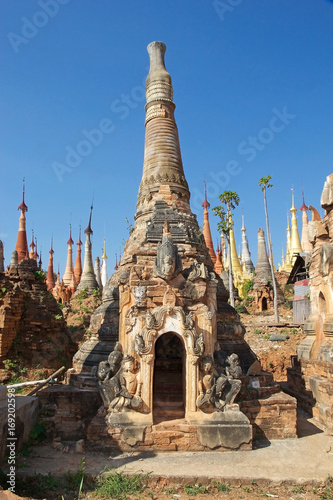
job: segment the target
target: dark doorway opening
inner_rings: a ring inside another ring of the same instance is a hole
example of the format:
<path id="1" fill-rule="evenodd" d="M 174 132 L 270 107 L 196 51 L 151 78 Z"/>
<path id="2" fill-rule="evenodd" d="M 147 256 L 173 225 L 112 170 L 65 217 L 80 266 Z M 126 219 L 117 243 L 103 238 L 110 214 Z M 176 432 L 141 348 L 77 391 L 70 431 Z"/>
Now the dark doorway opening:
<path id="1" fill-rule="evenodd" d="M 183 342 L 178 336 L 172 333 L 165 333 L 156 341 L 155 348 L 154 378 L 153 387 L 153 417 L 154 423 L 156 423 L 168 420 L 180 419 L 185 417 L 185 387 L 184 352 Z"/>
<path id="2" fill-rule="evenodd" d="M 265 297 L 263 297 L 262 302 L 262 311 L 266 311 L 267 309 L 267 298 Z"/>

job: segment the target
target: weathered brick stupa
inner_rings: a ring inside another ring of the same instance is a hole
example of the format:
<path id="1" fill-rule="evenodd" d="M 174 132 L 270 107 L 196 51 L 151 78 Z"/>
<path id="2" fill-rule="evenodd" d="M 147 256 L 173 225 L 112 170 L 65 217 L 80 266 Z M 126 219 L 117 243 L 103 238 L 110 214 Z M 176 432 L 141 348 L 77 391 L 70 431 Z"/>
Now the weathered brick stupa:
<path id="1" fill-rule="evenodd" d="M 235 449 L 251 447 L 252 429 L 247 418 L 233 402 L 240 389 L 240 376 L 247 371 L 256 358 L 244 339 L 244 329 L 235 310 L 227 303 L 228 294 L 221 279 L 213 270 L 213 264 L 196 219 L 189 206 L 190 195 L 183 169 L 177 127 L 175 123 L 172 82 L 164 63 L 165 44 L 153 41 L 148 47 L 150 69 L 146 83 L 146 129 L 143 174 L 139 190 L 134 229 L 127 241 L 119 267 L 107 282 L 103 290 L 103 303 L 92 316 L 90 327 L 91 338 L 84 343 L 73 359 L 73 369 L 68 373 L 67 380 L 72 386 L 91 388 L 98 372 L 100 389 L 104 405 L 88 428 L 88 438 L 125 449 L 132 446 L 162 449 L 182 449 L 182 439 L 186 441 L 187 449 Z M 171 420 L 182 423 L 174 427 L 173 443 L 152 428 Z"/>
<path id="2" fill-rule="evenodd" d="M 309 286 L 311 301 L 311 313 L 303 328 L 307 337 L 298 345 L 297 356 L 293 357 L 293 366 L 288 371 L 288 379 L 291 394 L 296 396 L 301 407 L 311 414 L 332 433 L 333 429 L 333 174 L 330 174 L 326 179 L 321 197 L 321 205 L 325 212 L 323 219 L 314 207 L 309 207 L 312 213 L 312 219 L 309 223 L 308 239 L 313 248 L 311 258 L 307 259 L 306 264 L 309 269 L 310 281 Z"/>

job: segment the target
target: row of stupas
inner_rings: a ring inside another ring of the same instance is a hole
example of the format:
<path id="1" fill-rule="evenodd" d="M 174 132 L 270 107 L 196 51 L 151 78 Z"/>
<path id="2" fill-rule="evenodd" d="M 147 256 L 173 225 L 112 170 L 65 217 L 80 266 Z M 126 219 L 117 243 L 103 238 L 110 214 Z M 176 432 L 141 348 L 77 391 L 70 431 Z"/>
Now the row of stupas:
<path id="1" fill-rule="evenodd" d="M 231 255 L 233 279 L 234 285 L 238 290 L 240 297 L 244 296 L 243 288 L 246 281 L 255 275 L 258 275 L 268 280 L 271 279 L 271 272 L 265 239 L 265 235 L 263 229 L 259 228 L 258 233 L 258 249 L 256 267 L 252 261 L 244 221 L 244 214 L 242 214 L 242 245 L 238 255 L 237 252 L 233 226 L 230 232 L 230 247 L 227 251 L 226 242 L 223 234 L 221 244 L 218 241 L 216 251 L 214 248 L 210 227 L 208 209 L 210 205 L 207 199 L 207 192 L 205 183 L 205 198 L 202 204 L 204 211 L 203 233 L 210 256 L 214 264 L 214 269 L 220 276 L 223 271 L 228 271 L 229 265 L 228 251 Z M 306 207 L 303 194 L 303 203 L 300 209 L 302 213 L 302 230 L 300 239 L 297 223 L 296 213 L 297 211 L 294 200 L 294 192 L 292 189 L 291 228 L 289 222 L 289 215 L 287 215 L 288 222 L 287 227 L 286 250 L 286 254 L 282 253 L 282 266 L 280 263 L 277 271 L 283 271 L 289 274 L 292 268 L 298 254 L 311 253 L 312 249 L 312 245 L 308 236 L 308 218 L 307 211 L 311 210 L 315 216 L 318 212 L 312 207 Z M 276 270 L 273 259 L 273 269 Z"/>
<path id="2" fill-rule="evenodd" d="M 67 257 L 65 271 L 61 280 L 59 269 L 56 276 L 53 267 L 53 242 L 51 246 L 46 281 L 48 288 L 60 302 L 67 302 L 77 290 L 87 289 L 88 293 L 98 288 L 102 289 L 108 279 L 107 266 L 107 257 L 105 251 L 105 239 L 101 260 L 97 257 L 93 266 L 91 237 L 93 233 L 91 226 L 92 206 L 88 225 L 84 232 L 86 236 L 84 262 L 82 267 L 82 253 L 81 228 L 79 234 L 75 263 L 73 267 L 73 244 L 71 225 L 68 242 Z M 244 294 L 243 289 L 244 283 L 255 274 L 261 274 L 269 279 L 271 274 L 265 239 L 264 230 L 258 229 L 258 250 L 256 267 L 252 261 L 244 221 L 244 213 L 242 217 L 242 241 L 241 250 L 237 253 L 234 229 L 230 230 L 230 250 L 223 236 L 215 250 L 211 233 L 208 210 L 210 205 L 207 199 L 207 192 L 205 183 L 203 207 L 203 235 L 216 272 L 220 275 L 224 272 L 228 272 L 229 265 L 228 252 L 230 251 L 234 284 L 241 298 Z M 287 215 L 287 223 L 286 254 L 282 253 L 282 263 L 278 267 L 278 271 L 291 272 L 297 254 L 312 252 L 312 245 L 308 237 L 308 220 L 307 211 L 311 210 L 316 214 L 316 209 L 305 205 L 303 192 L 303 203 L 300 209 L 302 213 L 302 230 L 300 239 L 298 230 L 294 197 L 294 192 L 292 190 L 291 226 Z M 36 260 L 41 270 L 42 262 L 37 250 L 37 240 L 32 232 L 32 239 L 29 253 L 26 228 L 26 213 L 28 208 L 25 202 L 25 189 L 23 185 L 22 203 L 17 207 L 20 212 L 18 233 L 16 247 L 18 263 L 27 258 Z M 0 272 L 4 271 L 3 245 L 0 241 Z"/>
<path id="3" fill-rule="evenodd" d="M 53 240 L 51 240 L 51 244 L 48 267 L 46 278 L 47 289 L 51 292 L 59 302 L 68 302 L 75 292 L 86 290 L 91 293 L 96 289 L 102 289 L 108 279 L 107 264 L 107 257 L 105 249 L 105 238 L 104 240 L 103 253 L 101 257 L 102 265 L 98 256 L 95 260 L 95 266 L 93 265 L 91 235 L 93 234 L 91 226 L 92 213 L 93 207 L 91 207 L 88 225 L 84 232 L 86 236 L 85 247 L 83 267 L 81 253 L 82 255 L 81 227 L 79 233 L 79 237 L 77 243 L 77 251 L 75 263 L 73 267 L 73 248 L 72 229 L 70 224 L 70 232 L 68 242 L 67 257 L 65 271 L 61 280 L 59 269 L 55 279 L 53 256 Z M 38 255 L 37 248 L 37 241 L 32 231 L 32 240 L 30 244 L 30 253 L 28 250 L 28 245 L 26 225 L 26 214 L 28 208 L 25 202 L 25 186 L 23 185 L 22 203 L 17 207 L 20 212 L 18 234 L 15 249 L 12 255 L 11 265 L 15 265 L 26 259 L 32 259 L 37 261 L 40 271 L 42 267 L 41 256 Z M 0 272 L 4 272 L 4 259 L 3 244 L 0 240 Z"/>

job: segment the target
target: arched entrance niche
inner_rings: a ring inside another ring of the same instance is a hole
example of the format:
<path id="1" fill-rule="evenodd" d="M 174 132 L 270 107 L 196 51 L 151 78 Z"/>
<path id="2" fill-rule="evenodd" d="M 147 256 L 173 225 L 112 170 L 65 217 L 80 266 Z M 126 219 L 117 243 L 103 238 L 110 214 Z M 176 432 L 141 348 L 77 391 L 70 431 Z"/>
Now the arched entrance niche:
<path id="1" fill-rule="evenodd" d="M 155 343 L 155 353 L 153 383 L 153 422 L 156 423 L 168 420 L 180 419 L 185 417 L 185 406 L 186 396 L 185 391 L 186 385 L 185 380 L 185 347 L 182 338 L 173 332 L 167 332 L 160 336 Z"/>
<path id="2" fill-rule="evenodd" d="M 267 299 L 268 298 L 264 297 L 262 299 L 262 307 L 261 309 L 262 311 L 266 311 L 268 309 L 267 304 Z"/>

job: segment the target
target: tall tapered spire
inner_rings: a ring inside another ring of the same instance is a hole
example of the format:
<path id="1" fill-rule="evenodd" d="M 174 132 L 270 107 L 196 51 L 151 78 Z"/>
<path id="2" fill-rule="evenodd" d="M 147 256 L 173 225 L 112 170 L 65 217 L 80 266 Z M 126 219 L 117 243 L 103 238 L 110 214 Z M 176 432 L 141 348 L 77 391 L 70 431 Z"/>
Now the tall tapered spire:
<path id="1" fill-rule="evenodd" d="M 92 251 L 91 236 L 93 233 L 91 226 L 92 214 L 93 209 L 93 205 L 91 205 L 89 220 L 88 225 L 84 232 L 86 236 L 85 247 L 85 252 L 84 259 L 83 270 L 80 282 L 77 288 L 77 292 L 86 288 L 89 293 L 90 293 L 95 289 L 99 288 L 95 275 L 94 270 L 92 255 Z"/>
<path id="2" fill-rule="evenodd" d="M 272 280 L 272 276 L 271 269 L 267 253 L 264 230 L 260 227 L 258 230 L 258 249 L 257 260 L 255 270 L 256 276 L 268 280 Z"/>
<path id="3" fill-rule="evenodd" d="M 244 214 L 242 214 L 242 229 L 241 227 L 242 235 L 242 258 L 243 266 L 245 265 L 246 270 L 248 274 L 249 274 L 253 273 L 254 269 L 254 267 L 253 263 L 251 259 L 251 253 L 250 253 L 247 239 L 246 234 L 246 230 L 244 222 Z"/>
<path id="4" fill-rule="evenodd" d="M 300 209 L 302 213 L 302 227 L 301 240 L 301 244 L 303 252 L 312 252 L 312 245 L 308 237 L 308 219 L 307 212 L 308 208 L 305 204 L 304 199 L 304 192 L 303 190 L 302 195 L 303 203 Z"/>
<path id="5" fill-rule="evenodd" d="M 94 271 L 97 283 L 99 288 L 102 289 L 101 272 L 100 260 L 98 256 L 95 259 Z"/>
<path id="6" fill-rule="evenodd" d="M 238 258 L 236 246 L 234 232 L 233 227 L 230 230 L 229 234 L 230 242 L 230 246 L 229 250 L 231 254 L 232 270 L 233 274 L 237 273 L 240 277 L 242 274 L 242 267 L 240 263 Z M 231 217 L 231 222 L 232 226 L 233 226 L 233 222 Z"/>
<path id="7" fill-rule="evenodd" d="M 73 270 L 73 255 L 72 246 L 74 242 L 72 238 L 71 225 L 70 223 L 70 233 L 69 238 L 67 242 L 68 248 L 67 255 L 67 259 L 65 271 L 63 278 L 63 283 L 68 287 L 70 287 L 74 275 Z"/>
<path id="8" fill-rule="evenodd" d="M 47 290 L 50 291 L 55 287 L 55 283 L 53 265 L 53 256 L 54 252 L 53 247 L 53 237 L 51 240 L 51 247 L 49 253 L 50 254 L 49 259 L 47 276 L 46 278 Z"/>
<path id="9" fill-rule="evenodd" d="M 221 258 L 224 269 L 225 268 L 227 267 L 227 253 L 226 240 L 224 235 L 222 232 L 221 239 Z"/>
<path id="10" fill-rule="evenodd" d="M 216 254 L 216 260 L 214 266 L 214 271 L 220 276 L 221 273 L 223 269 L 223 267 L 220 252 L 219 246 L 217 243 Z"/>
<path id="11" fill-rule="evenodd" d="M 34 234 L 34 230 L 32 228 L 32 238 L 31 242 L 29 246 L 30 246 L 29 258 L 32 259 L 34 258 L 35 248 Z"/>
<path id="12" fill-rule="evenodd" d="M 293 262 L 295 259 L 295 254 L 300 253 L 302 252 L 302 248 L 298 231 L 296 215 L 297 209 L 295 208 L 294 199 L 294 191 L 292 188 L 292 206 L 290 210 L 291 214 L 291 257 Z"/>
<path id="13" fill-rule="evenodd" d="M 82 244 L 81 237 L 81 227 L 80 225 L 79 233 L 79 237 L 77 243 L 77 252 L 75 264 L 74 269 L 74 275 L 76 284 L 78 285 L 80 281 L 82 273 L 82 266 L 81 255 L 82 251 L 81 248 Z"/>
<path id="14" fill-rule="evenodd" d="M 178 131 L 174 116 L 175 105 L 173 101 L 173 91 L 171 78 L 165 67 L 164 58 L 166 47 L 163 42 L 151 42 L 147 48 L 150 59 L 150 70 L 146 82 L 146 117 L 145 124 L 146 128 L 143 173 L 138 196 L 137 211 L 135 219 L 151 214 L 157 200 L 163 200 L 169 207 L 176 206 L 178 210 L 190 213 L 189 199 L 190 195 L 184 174 L 179 141 Z"/>
<path id="15" fill-rule="evenodd" d="M 202 206 L 204 210 L 203 233 L 205 241 L 205 242 L 209 252 L 211 258 L 214 264 L 215 264 L 216 260 L 216 257 L 213 244 L 210 227 L 209 220 L 209 216 L 208 209 L 210 206 L 209 202 L 207 200 L 207 194 L 206 183 L 204 180 L 205 190 L 205 198 L 203 204 L 202 202 Z"/>
<path id="16" fill-rule="evenodd" d="M 18 254 L 18 262 L 20 262 L 24 259 L 29 257 L 26 229 L 26 218 L 24 213 L 28 211 L 28 207 L 25 203 L 25 182 L 23 178 L 23 186 L 22 201 L 18 208 L 21 212 L 19 220 L 19 227 L 16 245 L 15 248 Z"/>
<path id="17" fill-rule="evenodd" d="M 105 243 L 105 239 L 104 237 L 103 253 L 101 259 L 102 259 L 102 263 L 101 278 L 102 286 L 104 287 L 108 279 L 107 264 L 107 260 L 108 258 L 106 254 Z"/>
<path id="18" fill-rule="evenodd" d="M 33 259 L 37 262 L 38 262 L 38 258 L 39 256 L 37 247 L 38 245 L 37 241 L 37 237 L 35 237 L 35 243 L 34 250 Z"/>

